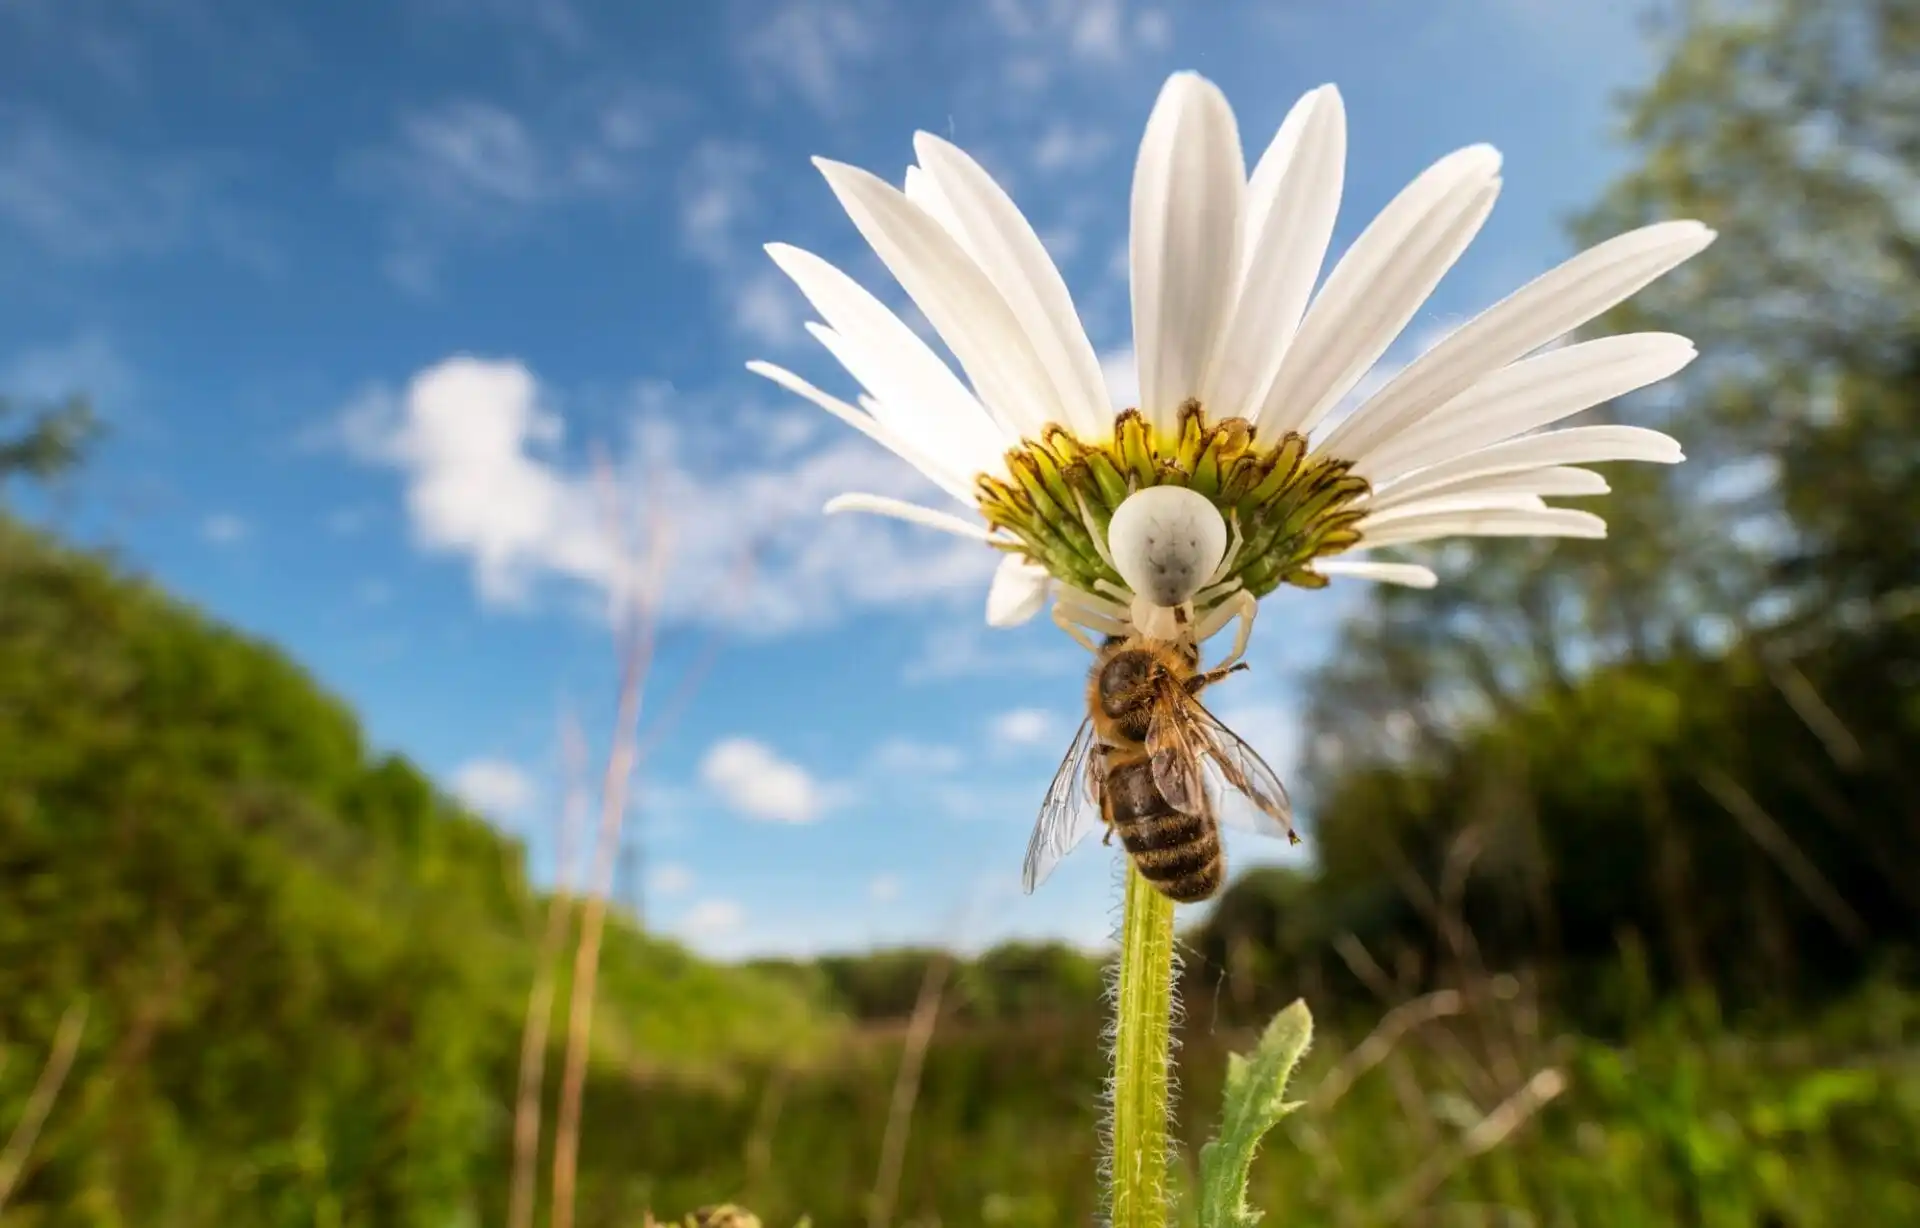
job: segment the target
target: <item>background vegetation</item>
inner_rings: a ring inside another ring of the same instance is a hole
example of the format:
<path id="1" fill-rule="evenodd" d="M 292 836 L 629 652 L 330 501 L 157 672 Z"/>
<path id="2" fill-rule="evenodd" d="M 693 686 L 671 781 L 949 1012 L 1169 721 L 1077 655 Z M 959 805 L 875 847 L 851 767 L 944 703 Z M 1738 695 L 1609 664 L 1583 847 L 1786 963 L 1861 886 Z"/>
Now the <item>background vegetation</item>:
<path id="1" fill-rule="evenodd" d="M 1183 1078 L 1192 1122 L 1210 1119 L 1225 1053 L 1286 999 L 1309 997 L 1323 1033 L 1300 1084 L 1311 1098 L 1260 1160 L 1254 1197 L 1278 1224 L 1855 1225 L 1920 1222 L 1920 456 L 1920 2 L 1775 0 L 1716 17 L 1692 5 L 1667 19 L 1665 68 L 1625 112 L 1638 165 L 1578 227 L 1592 237 L 1665 216 L 1698 216 L 1722 232 L 1715 247 L 1611 323 L 1688 333 L 1707 356 L 1633 421 L 1666 419 L 1693 459 L 1674 471 L 1613 472 L 1607 543 L 1455 549 L 1437 593 L 1379 592 L 1314 685 L 1309 776 L 1317 867 L 1243 876 L 1188 936 Z M 96 558 L 0 519 L 0 1140 L 0 1222 L 20 1228 L 488 1224 L 503 1222 L 521 1022 L 545 913 L 513 844 L 445 798 L 409 763 L 367 749 L 352 717 L 291 663 Z M 578 1224 L 613 1227 L 731 1197 L 778 1223 L 1062 1224 L 1093 1215 L 1100 967 L 1064 948 L 1009 947 L 957 965 L 939 951 L 716 967 L 613 919 L 606 937 L 587 1090 Z M 78 404 L 0 409 L 0 484 L 55 474 L 76 458 L 92 427 Z M 895 1198 L 872 1199 L 900 1067 L 930 1026 Z M 66 1079 L 29 1150 L 50 1061 L 66 1046 Z"/>

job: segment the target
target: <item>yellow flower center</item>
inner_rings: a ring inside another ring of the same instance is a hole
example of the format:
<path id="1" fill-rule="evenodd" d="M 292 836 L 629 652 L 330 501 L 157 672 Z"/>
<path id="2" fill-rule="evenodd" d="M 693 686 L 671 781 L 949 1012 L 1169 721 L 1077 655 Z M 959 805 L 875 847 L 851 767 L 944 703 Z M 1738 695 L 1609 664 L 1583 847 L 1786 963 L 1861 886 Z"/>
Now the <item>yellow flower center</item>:
<path id="1" fill-rule="evenodd" d="M 1291 432 L 1269 447 L 1255 448 L 1248 421 L 1232 417 L 1210 425 L 1196 400 L 1181 407 L 1177 430 L 1170 435 L 1153 432 L 1137 409 L 1118 414 L 1110 442 L 1092 445 L 1053 425 L 1039 442 L 1028 440 L 1006 454 L 1010 481 L 981 474 L 976 480 L 980 507 L 989 523 L 1018 539 L 1002 547 L 1023 554 L 1063 582 L 1092 593 L 1098 580 L 1124 584 L 1095 545 L 1094 532 L 1103 544 L 1111 516 L 1128 494 L 1150 485 L 1179 485 L 1195 490 L 1213 502 L 1244 542 L 1225 579 L 1236 579 L 1258 599 L 1284 583 L 1306 588 L 1324 587 L 1326 579 L 1307 568 L 1310 561 L 1349 549 L 1360 540 L 1355 526 L 1365 513 L 1351 505 L 1370 488 L 1345 460 L 1309 457 L 1306 437 Z"/>

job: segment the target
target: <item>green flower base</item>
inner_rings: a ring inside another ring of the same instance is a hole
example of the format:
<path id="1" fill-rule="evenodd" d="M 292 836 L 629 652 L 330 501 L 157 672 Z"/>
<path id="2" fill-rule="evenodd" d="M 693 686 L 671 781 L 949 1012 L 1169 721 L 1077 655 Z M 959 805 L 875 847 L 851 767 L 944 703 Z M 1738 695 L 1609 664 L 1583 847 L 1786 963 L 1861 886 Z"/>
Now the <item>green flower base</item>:
<path id="1" fill-rule="evenodd" d="M 1370 488 L 1343 460 L 1309 457 L 1306 437 L 1290 432 L 1270 447 L 1256 449 L 1247 420 L 1233 417 L 1209 425 L 1198 402 L 1186 402 L 1173 436 L 1155 435 L 1137 409 L 1118 414 L 1110 442 L 1089 446 L 1061 427 L 1050 427 L 1042 441 L 1029 440 L 1006 454 L 1011 481 L 984 476 L 976 480 L 980 506 L 989 523 L 1018 539 L 1003 548 L 1021 552 L 1063 582 L 1088 592 L 1098 592 L 1097 581 L 1124 584 L 1095 547 L 1093 531 L 1104 539 L 1113 511 L 1134 491 L 1153 485 L 1180 485 L 1204 494 L 1245 538 L 1230 575 L 1257 599 L 1284 584 L 1305 588 L 1323 588 L 1327 579 L 1308 569 L 1313 560 L 1349 549 L 1361 539 L 1356 525 L 1365 512 L 1351 505 Z"/>

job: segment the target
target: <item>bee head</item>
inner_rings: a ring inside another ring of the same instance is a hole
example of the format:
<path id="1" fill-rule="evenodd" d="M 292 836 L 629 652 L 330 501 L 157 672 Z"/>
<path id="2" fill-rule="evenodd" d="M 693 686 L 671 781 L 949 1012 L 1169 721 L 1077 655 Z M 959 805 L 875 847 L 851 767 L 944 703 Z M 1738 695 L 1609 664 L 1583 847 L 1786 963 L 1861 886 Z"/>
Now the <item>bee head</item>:
<path id="1" fill-rule="evenodd" d="M 1176 607 L 1188 601 L 1208 582 L 1224 556 L 1228 542 L 1227 528 L 1216 506 L 1203 495 L 1182 486 L 1155 486 L 1136 491 L 1125 499 L 1115 511 L 1108 528 L 1108 546 L 1115 568 L 1132 591 L 1158 607 Z"/>

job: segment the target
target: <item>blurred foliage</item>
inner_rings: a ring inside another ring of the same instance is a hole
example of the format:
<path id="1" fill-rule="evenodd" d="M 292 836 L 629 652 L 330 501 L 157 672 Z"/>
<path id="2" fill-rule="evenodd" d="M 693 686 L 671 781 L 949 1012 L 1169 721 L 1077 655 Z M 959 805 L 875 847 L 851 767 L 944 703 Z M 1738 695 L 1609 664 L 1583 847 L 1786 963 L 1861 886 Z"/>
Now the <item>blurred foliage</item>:
<path id="1" fill-rule="evenodd" d="M 29 413 L 15 401 L 0 394 L 0 486 L 9 478 L 20 477 L 44 481 L 62 476 L 78 464 L 101 433 L 101 425 L 90 403 L 83 397 L 74 396 L 52 406 L 42 406 Z M 22 418 L 25 425 L 15 425 Z"/>
<path id="2" fill-rule="evenodd" d="M 1306 772 L 1317 866 L 1245 873 L 1187 933 L 1184 1101 L 1212 1106 L 1249 1025 L 1297 996 L 1314 1003 L 1319 1036 L 1294 1085 L 1303 1099 L 1254 1161 L 1249 1200 L 1289 1225 L 1392 1223 L 1857 1226 L 1920 1223 L 1920 968 L 1920 150 L 1920 0 L 1762 0 L 1725 8 L 1678 2 L 1662 13 L 1668 56 L 1626 113 L 1635 166 L 1578 226 L 1590 239 L 1675 215 L 1715 225 L 1719 243 L 1607 322 L 1694 336 L 1704 357 L 1625 414 L 1682 438 L 1687 465 L 1615 467 L 1606 542 L 1458 544 L 1437 551 L 1438 591 L 1377 590 L 1314 682 Z M 542 908 L 514 843 L 448 801 L 411 764 L 370 751 L 351 716 L 280 655 L 10 521 L 0 520 L 0 1132 L 19 1120 L 64 1011 L 83 995 L 91 1006 L 77 1062 L 5 1214 L 19 1228 L 482 1224 L 503 1208 L 513 1066 Z M 619 923 L 607 935 L 581 1159 L 581 1228 L 627 1228 L 653 1208 L 750 1206 L 768 1223 L 862 1223 L 909 1016 L 939 952 L 909 950 L 721 969 Z M 1102 966 L 1064 947 L 1010 946 L 959 962 L 917 1091 L 896 1220 L 905 1225 L 1085 1223 L 1095 1212 Z M 87 420 L 58 408 L 0 415 L 0 478 L 55 476 L 79 454 Z M 1203 1113 L 1184 1114 L 1188 1157 L 1205 1141 Z"/>
<path id="3" fill-rule="evenodd" d="M 1450 961 L 1538 967 L 1583 988 L 1561 1003 L 1596 1027 L 1618 1023 L 1623 1007 L 1607 984 L 1626 944 L 1640 948 L 1658 987 L 1711 992 L 1726 1005 L 1777 1008 L 1842 989 L 1878 968 L 1911 978 L 1920 941 L 1920 452 L 1920 78 L 1920 3 L 1910 0 L 1771 0 L 1746 6 L 1676 5 L 1661 15 L 1671 51 L 1653 82 L 1630 102 L 1625 131 L 1638 163 L 1577 226 L 1590 241 L 1666 217 L 1699 217 L 1721 233 L 1706 252 L 1614 313 L 1609 330 L 1665 330 L 1695 337 L 1703 357 L 1669 386 L 1630 400 L 1626 417 L 1659 425 L 1683 440 L 1690 460 L 1679 467 L 1612 466 L 1606 542 L 1453 544 L 1430 553 L 1444 584 L 1433 593 L 1378 590 L 1314 682 L 1308 772 L 1322 872 L 1313 882 L 1267 881 L 1268 902 L 1224 905 L 1210 956 L 1229 963 L 1231 943 L 1246 940 L 1313 977 L 1352 980 L 1327 939 L 1348 933 L 1409 989 L 1432 983 Z M 1279 943 L 1257 927 L 1288 911 Z M 1295 991 L 1272 987 L 1268 1010 Z"/>
<path id="4" fill-rule="evenodd" d="M 943 1017 L 971 1022 L 994 1022 L 1080 1016 L 1105 990 L 1103 967 L 1083 952 L 1061 943 L 1007 943 L 957 963 L 951 988 L 942 999 Z M 934 962 L 951 958 L 945 951 L 901 947 L 856 955 L 825 955 L 809 961 L 770 959 L 753 961 L 748 967 L 782 978 L 837 1011 L 859 1021 L 897 1021 L 910 1017 Z"/>
<path id="5" fill-rule="evenodd" d="M 520 847 L 445 798 L 408 762 L 368 751 L 352 717 L 279 653 L 217 625 L 101 561 L 60 549 L 16 523 L 0 518 L 0 975 L 0 1124 L 17 1120 L 63 1010 L 83 993 L 92 1005 L 75 1070 L 7 1212 L 8 1224 L 155 1224 L 444 1224 L 456 1212 L 475 1215 L 504 1153 L 513 1069 L 541 902 L 527 889 Z M 593 1099 L 632 1107 L 632 1073 L 646 1062 L 698 1067 L 748 1054 L 800 1050 L 832 1030 L 832 1017 L 770 978 L 716 967 L 619 924 L 607 936 Z"/>

